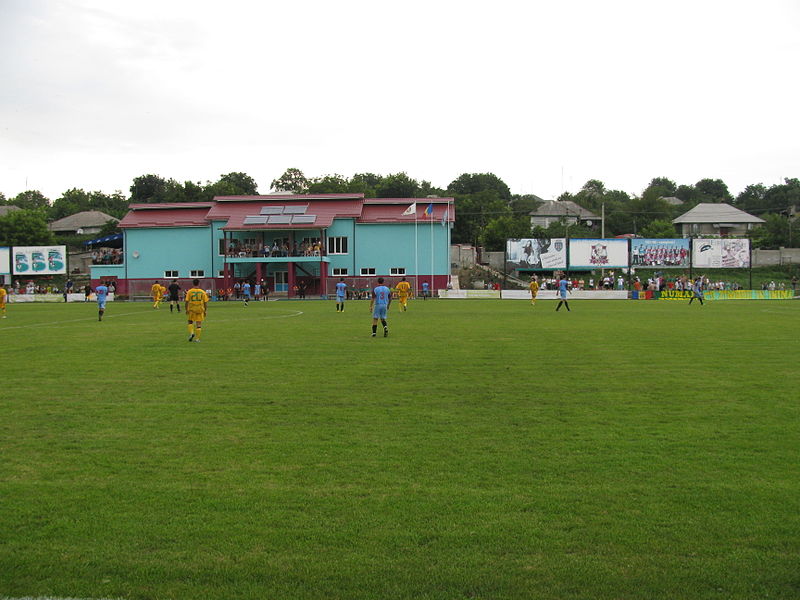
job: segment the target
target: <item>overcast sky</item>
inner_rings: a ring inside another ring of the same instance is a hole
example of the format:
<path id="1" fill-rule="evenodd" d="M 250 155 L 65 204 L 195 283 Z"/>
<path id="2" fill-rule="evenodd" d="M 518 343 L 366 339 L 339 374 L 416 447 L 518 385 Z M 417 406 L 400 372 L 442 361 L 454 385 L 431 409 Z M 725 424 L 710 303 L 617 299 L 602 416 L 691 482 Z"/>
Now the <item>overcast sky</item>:
<path id="1" fill-rule="evenodd" d="M 306 0 L 281 2 L 181 0 L 0 0 L 0 191 L 11 197 L 27 189 L 37 189 L 53 200 L 70 187 L 128 194 L 133 177 L 149 173 L 201 183 L 232 171 L 244 171 L 255 179 L 262 194 L 287 167 L 298 167 L 307 175 L 404 172 L 444 188 L 463 172 L 493 172 L 516 193 L 533 193 L 546 198 L 577 191 L 588 178 L 600 179 L 609 188 L 639 194 L 653 177 L 664 176 L 689 185 L 703 178 L 722 178 L 735 196 L 750 183 L 777 184 L 785 177 L 800 177 L 800 77 L 800 1 L 535 1 L 407 0 L 403 2 Z"/>

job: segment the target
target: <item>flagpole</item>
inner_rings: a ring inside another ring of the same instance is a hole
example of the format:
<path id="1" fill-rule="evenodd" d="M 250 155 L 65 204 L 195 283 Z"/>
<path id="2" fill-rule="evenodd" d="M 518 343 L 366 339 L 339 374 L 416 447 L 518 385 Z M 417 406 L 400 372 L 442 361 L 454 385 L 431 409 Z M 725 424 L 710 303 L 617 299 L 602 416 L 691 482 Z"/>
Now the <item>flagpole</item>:
<path id="1" fill-rule="evenodd" d="M 419 289 L 419 278 L 418 255 L 418 237 L 417 216 L 416 203 L 414 208 L 415 230 L 415 288 L 416 286 L 415 294 L 417 294 Z"/>
<path id="2" fill-rule="evenodd" d="M 430 215 L 431 243 L 431 288 L 434 288 L 434 246 L 433 239 L 434 225 L 433 210 L 431 209 Z"/>

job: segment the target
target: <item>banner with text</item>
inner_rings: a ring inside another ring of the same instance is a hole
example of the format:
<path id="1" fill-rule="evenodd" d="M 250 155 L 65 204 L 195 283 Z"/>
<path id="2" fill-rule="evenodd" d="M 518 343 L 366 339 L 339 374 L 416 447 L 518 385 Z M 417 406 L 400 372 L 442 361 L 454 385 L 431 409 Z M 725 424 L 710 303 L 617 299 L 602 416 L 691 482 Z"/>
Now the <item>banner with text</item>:
<path id="1" fill-rule="evenodd" d="M 689 268 L 689 239 L 631 239 L 631 267 Z"/>
<path id="2" fill-rule="evenodd" d="M 42 275 L 63 274 L 67 273 L 66 254 L 66 246 L 41 246 L 37 247 L 13 247 L 13 275 Z"/>
<path id="3" fill-rule="evenodd" d="M 750 268 L 750 239 L 693 239 L 692 266 L 698 268 Z"/>
<path id="4" fill-rule="evenodd" d="M 506 270 L 551 270 L 566 269 L 567 263 L 566 253 L 567 247 L 565 238 L 541 238 L 537 239 L 508 239 L 506 250 Z"/>
<path id="5" fill-rule="evenodd" d="M 10 265 L 10 247 L 0 247 L 0 275 L 11 274 Z"/>
<path id="6" fill-rule="evenodd" d="M 569 264 L 571 269 L 622 268 L 628 267 L 628 239 L 571 239 L 569 243 Z"/>

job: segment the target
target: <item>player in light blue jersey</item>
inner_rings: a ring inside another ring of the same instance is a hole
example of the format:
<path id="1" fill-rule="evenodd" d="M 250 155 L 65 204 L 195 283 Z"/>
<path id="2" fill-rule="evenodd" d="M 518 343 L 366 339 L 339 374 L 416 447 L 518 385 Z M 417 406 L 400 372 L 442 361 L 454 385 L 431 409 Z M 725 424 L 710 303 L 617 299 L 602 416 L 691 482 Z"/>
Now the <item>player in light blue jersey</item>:
<path id="1" fill-rule="evenodd" d="M 693 294 L 689 301 L 690 305 L 695 299 L 699 300 L 700 304 L 703 305 L 704 301 L 703 286 L 703 282 L 701 277 L 697 277 L 694 282 L 692 286 L 692 290 Z"/>
<path id="2" fill-rule="evenodd" d="M 347 285 L 344 281 L 344 278 L 340 278 L 339 282 L 336 285 L 336 312 L 344 312 L 344 304 L 346 296 Z"/>
<path id="3" fill-rule="evenodd" d="M 241 287 L 244 305 L 245 308 L 249 305 L 249 301 L 251 297 L 251 285 L 249 281 L 245 281 Z"/>
<path id="4" fill-rule="evenodd" d="M 373 313 L 372 330 L 372 337 L 376 337 L 377 325 L 379 318 L 384 328 L 384 337 L 388 337 L 388 327 L 386 317 L 391 301 L 391 291 L 388 287 L 384 285 L 384 278 L 378 277 L 378 285 L 373 289 L 370 307 Z"/>
<path id="5" fill-rule="evenodd" d="M 429 283 L 426 281 L 422 283 L 422 294 L 423 300 L 426 300 L 430 293 L 429 287 Z"/>
<path id="6" fill-rule="evenodd" d="M 567 300 L 567 294 L 572 292 L 568 288 L 569 283 L 565 275 L 560 276 L 559 284 L 559 302 L 557 306 L 556 311 L 558 311 L 563 303 L 569 313 L 570 309 Z"/>
<path id="7" fill-rule="evenodd" d="M 98 307 L 98 312 L 99 314 L 98 321 L 102 321 L 103 316 L 105 309 L 106 304 L 107 296 L 109 292 L 108 288 L 105 283 L 101 282 L 101 284 L 95 289 Z"/>

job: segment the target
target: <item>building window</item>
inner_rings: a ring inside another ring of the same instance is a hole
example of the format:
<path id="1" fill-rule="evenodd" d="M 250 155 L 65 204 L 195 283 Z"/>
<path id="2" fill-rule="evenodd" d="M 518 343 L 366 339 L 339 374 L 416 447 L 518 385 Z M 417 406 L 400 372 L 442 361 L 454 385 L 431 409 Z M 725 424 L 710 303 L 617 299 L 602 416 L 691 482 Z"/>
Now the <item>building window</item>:
<path id="1" fill-rule="evenodd" d="M 176 270 L 165 270 L 164 273 L 164 278 L 178 278 L 180 273 Z"/>
<path id="2" fill-rule="evenodd" d="M 189 275 L 193 278 L 198 278 L 205 277 L 204 272 L 204 270 L 191 270 Z"/>
<path id="3" fill-rule="evenodd" d="M 390 275 L 395 276 L 401 275 L 405 275 L 406 273 L 406 269 L 402 267 L 395 267 L 390 269 Z"/>
<path id="4" fill-rule="evenodd" d="M 348 250 L 347 237 L 328 237 L 327 241 L 328 255 L 340 254 L 347 254 Z"/>
<path id="5" fill-rule="evenodd" d="M 361 276 L 373 276 L 377 273 L 376 272 L 375 268 L 361 268 L 360 271 Z"/>
<path id="6" fill-rule="evenodd" d="M 335 276 L 346 276 L 350 273 L 348 273 L 348 268 L 333 268 L 332 271 L 332 275 Z"/>
<path id="7" fill-rule="evenodd" d="M 225 273 L 224 270 L 219 270 L 218 273 L 218 277 L 224 277 Z"/>

